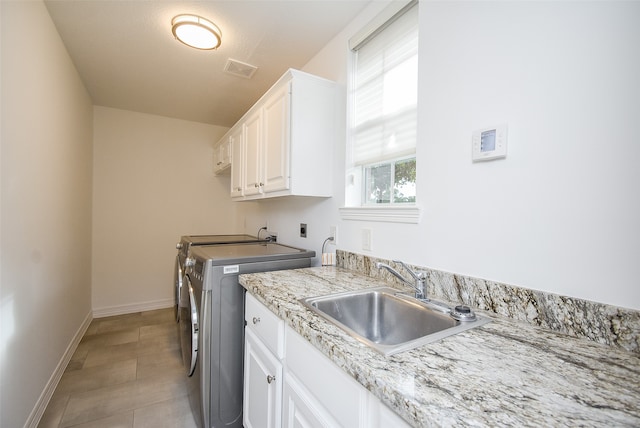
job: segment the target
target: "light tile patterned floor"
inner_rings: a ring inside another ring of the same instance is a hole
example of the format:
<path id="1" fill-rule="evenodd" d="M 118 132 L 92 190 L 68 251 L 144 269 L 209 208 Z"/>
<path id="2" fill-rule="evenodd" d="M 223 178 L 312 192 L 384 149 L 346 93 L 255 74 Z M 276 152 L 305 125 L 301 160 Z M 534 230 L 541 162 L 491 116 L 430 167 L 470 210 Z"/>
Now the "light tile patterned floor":
<path id="1" fill-rule="evenodd" d="M 124 428 L 191 428 L 195 426 L 187 395 L 186 376 L 182 366 L 178 336 L 178 327 L 174 317 L 174 312 L 171 308 L 125 315 L 94 319 L 68 365 L 40 422 L 39 427 Z"/>

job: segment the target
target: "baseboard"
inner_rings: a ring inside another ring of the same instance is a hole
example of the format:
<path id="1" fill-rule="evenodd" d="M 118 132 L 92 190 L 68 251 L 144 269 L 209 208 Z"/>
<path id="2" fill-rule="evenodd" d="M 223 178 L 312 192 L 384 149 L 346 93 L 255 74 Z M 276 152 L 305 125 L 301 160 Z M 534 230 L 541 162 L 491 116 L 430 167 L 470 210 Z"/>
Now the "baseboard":
<path id="1" fill-rule="evenodd" d="M 65 370 L 80 342 L 87 330 L 93 318 L 90 310 L 74 336 L 46 385 L 31 413 L 25 423 L 24 427 L 35 428 L 37 427 L 56 388 Z"/>
<path id="2" fill-rule="evenodd" d="M 26 428 L 37 428 L 47 406 L 68 364 L 90 324 L 92 319 L 110 316 L 167 308 L 171 307 L 175 304 L 173 299 L 163 299 L 155 301 L 96 309 L 88 313 L 66 350 L 36 403 L 24 426 Z"/>
<path id="3" fill-rule="evenodd" d="M 100 318 L 110 316 L 120 315 L 132 313 L 141 312 L 152 310 L 168 308 L 174 306 L 175 302 L 172 298 L 168 299 L 164 299 L 140 303 L 115 306 L 102 308 L 93 309 L 93 318 Z"/>

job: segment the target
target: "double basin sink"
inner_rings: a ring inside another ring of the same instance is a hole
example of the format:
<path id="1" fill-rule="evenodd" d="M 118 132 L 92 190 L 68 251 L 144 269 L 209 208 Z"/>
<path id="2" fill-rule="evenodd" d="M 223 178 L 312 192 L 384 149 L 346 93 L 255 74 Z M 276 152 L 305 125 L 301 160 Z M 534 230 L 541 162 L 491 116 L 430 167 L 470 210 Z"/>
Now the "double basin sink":
<path id="1" fill-rule="evenodd" d="M 466 306 L 458 306 L 451 308 L 441 305 L 418 300 L 390 287 L 379 287 L 368 289 L 300 299 L 303 305 L 328 321 L 341 328 L 353 337 L 382 354 L 387 356 L 412 349 L 487 323 L 490 319 L 476 315 Z"/>

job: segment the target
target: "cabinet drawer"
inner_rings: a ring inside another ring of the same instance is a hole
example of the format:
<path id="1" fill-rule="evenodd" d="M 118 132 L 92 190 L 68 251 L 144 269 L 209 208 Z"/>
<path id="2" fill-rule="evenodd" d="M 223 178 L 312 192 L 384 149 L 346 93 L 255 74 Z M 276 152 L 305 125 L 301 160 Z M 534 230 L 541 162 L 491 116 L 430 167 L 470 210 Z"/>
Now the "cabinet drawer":
<path id="1" fill-rule="evenodd" d="M 245 319 L 247 327 L 259 337 L 259 338 L 276 357 L 283 358 L 284 354 L 284 322 L 280 319 L 248 292 L 246 298 Z"/>

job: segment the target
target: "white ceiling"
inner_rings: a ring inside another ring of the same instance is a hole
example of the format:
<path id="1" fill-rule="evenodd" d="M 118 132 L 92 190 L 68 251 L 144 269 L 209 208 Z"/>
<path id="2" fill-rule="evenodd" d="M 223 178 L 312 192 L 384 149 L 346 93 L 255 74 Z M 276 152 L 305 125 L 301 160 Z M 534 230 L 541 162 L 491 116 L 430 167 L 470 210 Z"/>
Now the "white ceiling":
<path id="1" fill-rule="evenodd" d="M 270 0 L 184 1 L 144 0 L 45 0 L 48 10 L 95 105 L 105 106 L 230 127 L 289 68 L 300 68 L 349 23 L 371 0 L 297 0 L 275 1 Z M 201 51 L 187 47 L 173 38 L 170 26 L 173 17 L 182 13 L 195 13 L 213 21 L 222 30 L 222 46 L 214 51 Z M 258 70 L 250 80 L 223 72 L 229 58 L 257 66 Z"/>

